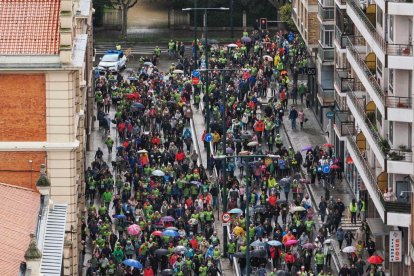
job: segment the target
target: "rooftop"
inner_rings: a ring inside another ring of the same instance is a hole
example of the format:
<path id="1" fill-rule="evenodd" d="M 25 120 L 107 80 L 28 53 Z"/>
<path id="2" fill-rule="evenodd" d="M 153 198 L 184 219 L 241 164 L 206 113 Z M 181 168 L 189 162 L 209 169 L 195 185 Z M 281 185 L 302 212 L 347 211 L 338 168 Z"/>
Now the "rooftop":
<path id="1" fill-rule="evenodd" d="M 0 0 L 0 55 L 56 55 L 59 53 L 60 38 L 59 28 L 60 8 L 60 0 Z"/>
<path id="2" fill-rule="evenodd" d="M 7 252 L 7 254 L 0 254 L 0 275 L 7 276 L 13 276 L 18 275 L 20 263 L 25 260 L 24 256 L 29 245 L 30 241 L 30 234 L 35 231 L 38 219 L 38 214 L 40 206 L 40 194 L 32 190 L 6 184 L 0 183 L 0 252 Z"/>

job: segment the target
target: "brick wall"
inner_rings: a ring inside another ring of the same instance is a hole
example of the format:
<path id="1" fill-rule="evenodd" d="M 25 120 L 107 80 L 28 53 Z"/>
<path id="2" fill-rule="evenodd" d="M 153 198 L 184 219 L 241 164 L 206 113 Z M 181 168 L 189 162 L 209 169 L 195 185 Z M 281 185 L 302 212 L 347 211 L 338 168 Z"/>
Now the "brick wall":
<path id="1" fill-rule="evenodd" d="M 0 120 L 0 141 L 46 141 L 46 83 L 44 74 L 0 74 L 0 93 L 1 97 Z"/>
<path id="2" fill-rule="evenodd" d="M 317 17 L 317 13 L 309 12 L 308 15 L 308 44 L 310 45 L 314 44 L 318 44 L 318 42 L 320 34 L 320 23 Z"/>
<path id="3" fill-rule="evenodd" d="M 22 187 L 32 189 L 36 189 L 35 184 L 39 176 L 40 165 L 46 163 L 46 152 L 0 152 L 0 182 L 14 185 Z M 29 160 L 33 160 L 32 167 L 30 165 Z M 33 169 L 33 172 L 30 172 L 31 168 Z"/>

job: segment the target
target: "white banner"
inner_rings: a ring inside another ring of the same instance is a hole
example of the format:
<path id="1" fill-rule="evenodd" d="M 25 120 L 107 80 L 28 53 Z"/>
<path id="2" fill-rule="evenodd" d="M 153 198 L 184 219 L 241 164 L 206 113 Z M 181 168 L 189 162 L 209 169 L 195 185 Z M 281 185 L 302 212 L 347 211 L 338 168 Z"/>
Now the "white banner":
<path id="1" fill-rule="evenodd" d="M 402 232 L 400 231 L 390 231 L 389 250 L 389 261 L 392 262 L 401 262 L 402 260 Z"/>

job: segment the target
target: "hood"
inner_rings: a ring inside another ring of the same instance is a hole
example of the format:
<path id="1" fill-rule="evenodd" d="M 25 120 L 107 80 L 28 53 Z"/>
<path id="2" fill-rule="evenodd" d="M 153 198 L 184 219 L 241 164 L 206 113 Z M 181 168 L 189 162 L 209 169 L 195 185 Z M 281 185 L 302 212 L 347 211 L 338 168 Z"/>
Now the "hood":
<path id="1" fill-rule="evenodd" d="M 101 61 L 98 66 L 103 67 L 115 67 L 117 63 L 118 62 L 105 62 Z"/>

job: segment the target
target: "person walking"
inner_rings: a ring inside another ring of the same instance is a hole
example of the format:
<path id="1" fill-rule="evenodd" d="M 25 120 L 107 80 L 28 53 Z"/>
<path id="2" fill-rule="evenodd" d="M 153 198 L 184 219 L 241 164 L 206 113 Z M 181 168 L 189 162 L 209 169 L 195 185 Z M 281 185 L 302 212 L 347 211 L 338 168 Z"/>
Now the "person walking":
<path id="1" fill-rule="evenodd" d="M 360 215 L 360 219 L 362 223 L 363 222 L 365 221 L 365 217 L 366 207 L 365 200 L 362 198 L 360 198 L 358 202 L 358 210 Z"/>
<path id="2" fill-rule="evenodd" d="M 294 131 L 296 128 L 296 121 L 298 117 L 298 113 L 295 107 L 296 106 L 292 106 L 289 113 L 289 120 L 291 120 L 291 126 Z"/>
<path id="3" fill-rule="evenodd" d="M 345 234 L 342 228 L 341 227 L 339 228 L 338 229 L 336 233 L 336 237 L 339 244 L 339 248 L 342 249 L 342 245 L 345 237 Z"/>
<path id="4" fill-rule="evenodd" d="M 326 222 L 325 221 L 326 212 L 327 208 L 327 204 L 324 197 L 322 196 L 321 195 L 321 200 L 318 207 L 319 207 L 319 214 L 321 218 L 322 223 Z"/>
<path id="5" fill-rule="evenodd" d="M 354 199 L 353 198 L 349 205 L 349 210 L 351 218 L 351 222 L 352 224 L 356 224 L 357 210 L 358 210 L 356 200 Z"/>
<path id="6" fill-rule="evenodd" d="M 305 121 L 305 114 L 303 110 L 304 109 L 300 109 L 300 111 L 298 113 L 298 119 L 300 124 L 300 128 L 301 130 L 303 129 L 303 125 Z"/>
<path id="7" fill-rule="evenodd" d="M 109 135 L 105 141 L 105 143 L 107 147 L 109 155 L 112 154 L 113 144 L 114 146 L 114 141 Z"/>

